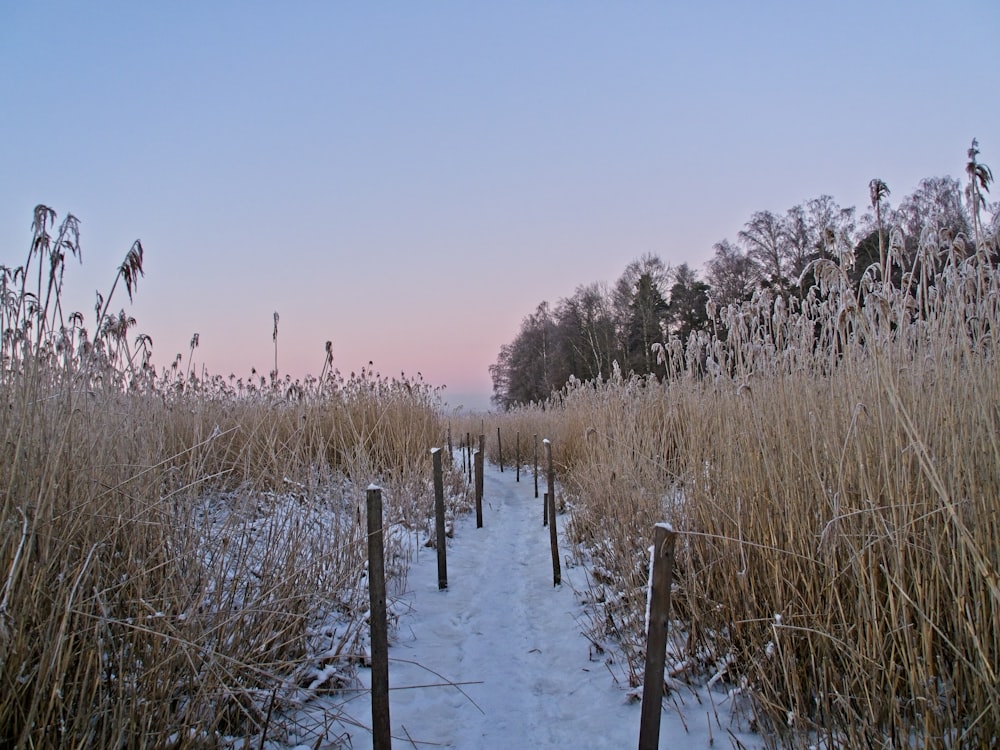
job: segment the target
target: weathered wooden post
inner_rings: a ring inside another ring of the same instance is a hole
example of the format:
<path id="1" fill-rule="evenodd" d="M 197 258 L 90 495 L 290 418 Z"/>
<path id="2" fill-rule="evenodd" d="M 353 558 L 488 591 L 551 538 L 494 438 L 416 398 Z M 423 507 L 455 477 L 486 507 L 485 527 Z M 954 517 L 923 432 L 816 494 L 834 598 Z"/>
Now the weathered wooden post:
<path id="1" fill-rule="evenodd" d="M 484 480 L 483 476 L 484 470 L 485 436 L 480 433 L 479 440 L 479 449 L 474 453 L 475 465 L 475 487 L 476 509 L 477 528 L 483 528 L 483 510 L 482 506 L 484 490 Z"/>
<path id="2" fill-rule="evenodd" d="M 446 536 L 445 517 L 445 510 L 442 463 L 439 447 L 432 449 L 433 477 L 435 496 L 436 542 L 438 577 L 439 591 L 447 588 Z"/>
<path id="3" fill-rule="evenodd" d="M 664 688 L 665 655 L 669 618 L 675 539 L 675 533 L 669 524 L 662 523 L 655 526 L 653 545 L 650 549 L 651 563 L 649 590 L 647 649 L 640 721 L 639 750 L 658 750 L 660 723 Z"/>
<path id="4" fill-rule="evenodd" d="M 466 437 L 466 443 L 469 461 L 468 468 L 468 482 L 472 485 L 473 479 L 473 464 L 472 453 L 471 432 L 467 432 Z"/>
<path id="5" fill-rule="evenodd" d="M 561 584 L 561 567 L 559 558 L 556 516 L 554 473 L 551 445 L 550 440 L 544 439 L 547 457 L 548 477 L 548 484 L 547 503 L 553 571 L 554 587 Z"/>
<path id="6" fill-rule="evenodd" d="M 451 462 L 453 459 L 453 450 L 452 431 L 451 424 L 449 421 L 447 432 L 447 443 L 449 459 Z"/>
<path id="7" fill-rule="evenodd" d="M 498 453 L 498 457 L 500 472 L 503 473 L 504 471 L 504 466 L 502 450 L 501 428 L 498 425 L 497 430 Z"/>
<path id="8" fill-rule="evenodd" d="M 383 518 L 381 488 L 373 484 L 368 487 L 367 492 L 368 568 L 370 611 L 372 718 L 373 748 L 380 750 L 389 750 L 391 746 L 389 703 L 389 680 L 386 594 L 384 570 Z"/>
<path id="9" fill-rule="evenodd" d="M 533 450 L 534 476 L 534 496 L 537 500 L 539 496 L 538 479 L 538 438 L 537 434 L 533 434 L 533 440 L 534 446 Z"/>
<path id="10" fill-rule="evenodd" d="M 516 449 L 515 453 L 516 473 L 516 482 L 519 483 L 520 479 L 521 457 L 520 456 L 520 435 L 518 430 L 516 433 Z"/>

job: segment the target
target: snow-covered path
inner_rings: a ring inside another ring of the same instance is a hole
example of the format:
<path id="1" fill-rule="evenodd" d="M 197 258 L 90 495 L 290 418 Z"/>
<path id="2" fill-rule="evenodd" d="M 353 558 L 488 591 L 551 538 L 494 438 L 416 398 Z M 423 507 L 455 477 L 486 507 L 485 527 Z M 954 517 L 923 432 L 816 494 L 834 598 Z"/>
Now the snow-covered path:
<path id="1" fill-rule="evenodd" d="M 502 473 L 488 465 L 484 477 L 484 527 L 476 529 L 474 514 L 458 519 L 454 538 L 448 545 L 448 590 L 437 589 L 436 552 L 423 548 L 409 571 L 406 594 L 392 606 L 401 613 L 397 630 L 390 640 L 390 713 L 395 747 L 497 748 L 624 748 L 637 747 L 640 705 L 629 701 L 626 687 L 617 685 L 604 661 L 584 635 L 583 608 L 573 589 L 585 590 L 584 568 L 568 568 L 563 547 L 562 585 L 553 587 L 549 531 L 542 523 L 542 501 L 534 498 L 530 472 L 517 484 L 513 470 Z M 694 708 L 698 726 L 685 727 L 668 703 L 661 726 L 661 747 L 710 747 L 705 706 Z M 366 693 L 342 706 L 360 726 L 370 726 L 370 703 Z M 371 734 L 355 725 L 344 729 L 350 734 L 348 748 L 372 748 Z M 716 746 L 729 744 L 724 730 L 715 728 Z M 463 686 L 442 686 L 447 681 Z"/>

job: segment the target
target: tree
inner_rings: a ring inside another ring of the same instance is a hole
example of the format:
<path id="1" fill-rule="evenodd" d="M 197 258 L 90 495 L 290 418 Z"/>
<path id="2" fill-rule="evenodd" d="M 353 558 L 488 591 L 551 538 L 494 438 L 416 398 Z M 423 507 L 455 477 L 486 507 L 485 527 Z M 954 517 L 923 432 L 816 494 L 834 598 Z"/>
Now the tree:
<path id="1" fill-rule="evenodd" d="M 654 286 L 661 296 L 665 295 L 669 276 L 669 268 L 658 255 L 646 254 L 639 259 L 628 264 L 612 290 L 611 304 L 615 322 L 618 355 L 627 360 L 619 364 L 627 365 L 630 329 L 633 311 L 633 303 L 640 277 L 645 274 L 649 275 Z"/>
<path id="2" fill-rule="evenodd" d="M 501 348 L 495 363 L 488 368 L 491 377 L 493 393 L 490 401 L 499 408 L 505 410 L 510 408 L 515 403 L 511 397 L 510 388 L 510 378 L 514 347 L 514 344 L 503 344 Z"/>
<path id="3" fill-rule="evenodd" d="M 573 296 L 558 303 L 555 314 L 559 332 L 559 340 L 563 363 L 567 372 L 584 381 L 609 378 L 615 356 L 615 324 L 608 292 L 603 285 L 596 283 L 578 287 Z"/>
<path id="4" fill-rule="evenodd" d="M 714 245 L 715 254 L 706 264 L 706 278 L 710 288 L 707 295 L 718 308 L 747 300 L 751 298 L 760 276 L 759 266 L 735 245 L 727 240 L 722 240 Z"/>
<path id="5" fill-rule="evenodd" d="M 795 222 L 799 227 L 798 233 L 803 239 L 797 244 L 790 268 L 798 284 L 799 293 L 804 293 L 816 283 L 812 262 L 822 258 L 834 260 L 844 265 L 849 272 L 854 267 L 854 236 L 856 232 L 855 208 L 841 208 L 831 196 L 824 194 L 790 210 L 789 217 L 795 216 Z"/>
<path id="6" fill-rule="evenodd" d="M 789 276 L 797 280 L 810 261 L 815 258 L 820 241 L 805 209 L 800 203 L 788 210 L 783 222 L 783 228 Z"/>
<path id="7" fill-rule="evenodd" d="M 746 249 L 747 255 L 758 263 L 762 270 L 762 275 L 767 284 L 779 290 L 788 290 L 788 273 L 787 252 L 785 248 L 786 232 L 781 219 L 770 211 L 759 211 L 754 213 L 737 236 Z"/>
<path id="8" fill-rule="evenodd" d="M 880 247 L 878 229 L 872 228 L 861 236 L 854 248 L 854 267 L 848 270 L 848 275 L 855 290 L 860 292 L 861 280 L 865 274 L 873 265 L 878 268 L 881 275 L 882 264 L 887 262 L 884 244 Z M 879 276 L 897 288 L 902 284 L 904 271 L 897 265 L 887 265 L 885 269 L 885 276 Z"/>
<path id="9" fill-rule="evenodd" d="M 668 305 L 651 273 L 644 273 L 639 276 L 630 305 L 626 352 L 628 366 L 631 371 L 641 375 L 653 373 L 656 360 L 652 350 L 653 343 L 662 343 L 663 335 L 663 326 L 668 310 Z"/>
<path id="10" fill-rule="evenodd" d="M 489 368 L 493 384 L 493 403 L 505 410 L 516 404 L 543 401 L 556 389 L 564 384 L 565 378 L 560 382 L 555 370 L 557 330 L 547 302 L 541 302 L 533 313 L 523 320 L 518 334 L 512 344 L 502 346 L 496 363 Z"/>
<path id="11" fill-rule="evenodd" d="M 685 263 L 675 268 L 674 275 L 675 282 L 671 288 L 668 314 L 671 332 L 685 342 L 693 331 L 701 329 L 708 323 L 707 304 L 709 297 L 709 286 L 697 277 L 697 273 Z"/>
<path id="12" fill-rule="evenodd" d="M 806 202 L 806 211 L 809 233 L 813 240 L 813 252 L 806 260 L 806 264 L 819 257 L 835 258 L 839 255 L 838 248 L 850 248 L 854 243 L 854 235 L 856 230 L 855 211 L 853 207 L 843 208 L 829 195 L 825 194 Z M 801 273 L 801 267 L 796 273 Z"/>
<path id="13" fill-rule="evenodd" d="M 895 214 L 895 221 L 903 231 L 907 261 L 912 263 L 916 256 L 918 246 L 925 231 L 929 230 L 937 232 L 939 236 L 954 238 L 961 234 L 969 236 L 969 221 L 962 204 L 962 191 L 958 181 L 950 177 L 923 178 L 913 194 L 904 198 Z"/>

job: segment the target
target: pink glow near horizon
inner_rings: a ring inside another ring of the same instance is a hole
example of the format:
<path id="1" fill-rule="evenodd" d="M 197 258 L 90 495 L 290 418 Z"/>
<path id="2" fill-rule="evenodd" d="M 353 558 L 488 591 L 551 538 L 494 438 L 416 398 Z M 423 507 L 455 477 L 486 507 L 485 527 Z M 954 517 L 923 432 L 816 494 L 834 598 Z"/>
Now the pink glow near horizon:
<path id="1" fill-rule="evenodd" d="M 824 193 L 863 212 L 873 176 L 887 180 L 895 202 L 928 176 L 963 176 L 965 148 L 979 136 L 984 162 L 998 165 L 1000 101 L 982 94 L 996 89 L 1000 46 L 969 43 L 965 28 L 1000 29 L 1000 4 L 987 0 L 895 6 L 854 0 L 820 5 L 776 1 L 752 4 L 393 4 L 382 6 L 323 4 L 297 10 L 218 3 L 189 6 L 11 4 L 0 25 L 0 102 L 0 175 L 0 262 L 12 268 L 25 261 L 32 208 L 39 202 L 82 219 L 85 269 L 71 269 L 75 309 L 91 310 L 94 289 L 105 291 L 132 239 L 143 240 L 147 266 L 133 306 L 119 299 L 153 339 L 157 365 L 168 365 L 199 332 L 195 363 L 225 377 L 272 369 L 271 313 L 279 311 L 279 370 L 299 379 L 322 369 L 325 340 L 332 341 L 336 367 L 346 374 L 372 363 L 385 376 L 422 373 L 428 383 L 486 400 L 491 390 L 488 367 L 538 303 L 570 296 L 578 285 L 614 281 L 629 262 L 648 252 L 699 269 L 720 239 L 733 239 L 754 210 L 782 211 Z"/>

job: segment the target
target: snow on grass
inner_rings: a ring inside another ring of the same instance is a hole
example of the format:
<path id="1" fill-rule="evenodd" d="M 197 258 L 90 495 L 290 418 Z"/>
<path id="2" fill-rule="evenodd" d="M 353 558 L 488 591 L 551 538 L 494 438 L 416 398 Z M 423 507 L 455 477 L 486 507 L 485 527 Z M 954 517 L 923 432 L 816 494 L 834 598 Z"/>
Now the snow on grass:
<path id="1" fill-rule="evenodd" d="M 423 537 L 430 532 L 387 521 L 385 530 L 390 634 L 390 711 L 393 735 L 402 745 L 461 748 L 599 748 L 635 746 L 638 735 L 640 674 L 621 681 L 616 674 L 633 669 L 615 639 L 595 638 L 592 620 L 608 608 L 628 608 L 632 595 L 623 589 L 595 597 L 591 569 L 572 553 L 567 557 L 562 586 L 552 589 L 548 530 L 538 523 L 538 505 L 529 482 L 519 483 L 488 465 L 485 471 L 485 524 L 477 530 L 470 515 L 457 516 L 449 546 L 449 589 L 437 589 L 436 555 L 423 551 Z M 219 607 L 224 593 L 237 611 L 261 592 L 276 568 L 290 565 L 309 568 L 301 595 L 310 600 L 299 655 L 272 676 L 273 687 L 245 693 L 266 731 L 247 737 L 215 735 L 210 739 L 222 747 L 288 750 L 310 747 L 366 749 L 371 747 L 370 661 L 366 559 L 354 549 L 354 573 L 350 578 L 324 579 L 328 558 L 349 552 L 323 541 L 333 539 L 363 547 L 363 518 L 358 515 L 357 491 L 346 482 L 321 496 L 307 496 L 303 488 L 283 494 L 263 493 L 255 498 L 221 495 L 205 500 L 199 511 L 206 570 L 216 571 L 216 581 L 207 591 L 201 607 Z M 736 710 L 740 692 L 725 691 L 724 669 L 700 688 L 679 678 L 689 672 L 676 652 L 674 667 L 667 676 L 661 737 L 663 747 L 708 747 L 731 732 L 748 748 L 760 743 L 743 730 Z M 449 492 L 449 504 L 462 503 Z"/>
<path id="2" fill-rule="evenodd" d="M 483 528 L 476 529 L 471 516 L 457 519 L 454 539 L 448 541 L 449 589 L 437 589 L 436 556 L 414 550 L 406 589 L 391 597 L 390 606 L 396 618 L 390 641 L 390 712 L 393 736 L 401 746 L 464 748 L 614 748 L 636 746 L 640 708 L 634 692 L 614 676 L 624 658 L 611 641 L 599 643 L 588 637 L 588 567 L 568 561 L 563 587 L 552 588 L 548 531 L 539 524 L 530 482 L 516 483 L 512 475 L 486 467 L 484 505 L 487 510 Z M 360 691 L 348 687 L 332 695 L 321 695 L 281 714 L 285 744 L 268 745 L 274 748 L 304 746 L 371 748 L 369 674 L 365 669 L 358 673 Z M 732 731 L 747 748 L 758 744 L 726 714 L 727 697 L 671 679 L 661 727 L 662 747 L 708 747 Z"/>

